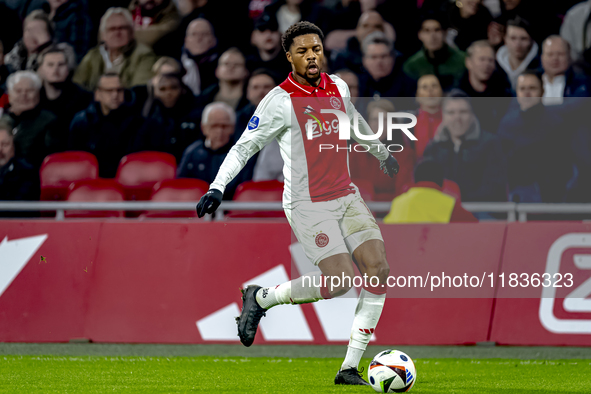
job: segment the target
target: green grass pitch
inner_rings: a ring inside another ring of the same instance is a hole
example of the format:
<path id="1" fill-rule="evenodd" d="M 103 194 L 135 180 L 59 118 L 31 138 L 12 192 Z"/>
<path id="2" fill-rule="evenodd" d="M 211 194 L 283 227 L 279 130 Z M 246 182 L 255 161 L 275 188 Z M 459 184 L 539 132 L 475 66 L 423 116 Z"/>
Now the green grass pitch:
<path id="1" fill-rule="evenodd" d="M 368 393 L 375 392 L 369 387 L 351 387 L 335 386 L 332 381 L 342 359 L 330 358 L 213 357 L 209 356 L 194 357 L 49 356 L 0 355 L 0 393 L 166 393 L 187 392 L 306 393 Z M 418 380 L 411 393 L 492 393 L 591 393 L 591 360 L 526 360 L 504 359 L 415 359 Z M 370 360 L 365 358 L 362 363 L 366 368 Z"/>

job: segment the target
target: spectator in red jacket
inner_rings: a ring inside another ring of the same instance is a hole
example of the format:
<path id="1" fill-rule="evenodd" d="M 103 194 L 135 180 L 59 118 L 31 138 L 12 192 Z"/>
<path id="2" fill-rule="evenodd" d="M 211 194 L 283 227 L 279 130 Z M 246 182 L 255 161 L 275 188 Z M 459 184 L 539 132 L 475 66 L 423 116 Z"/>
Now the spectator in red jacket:
<path id="1" fill-rule="evenodd" d="M 393 181 L 382 172 L 376 164 L 376 159 L 369 153 L 352 149 L 349 157 L 350 163 L 350 171 L 352 180 L 361 190 L 362 194 L 367 191 L 374 194 L 374 201 L 390 201 L 397 195 L 403 192 L 405 185 L 412 184 L 412 172 L 415 162 L 415 152 L 409 141 L 401 132 L 392 134 L 392 140 L 388 140 L 385 126 L 387 122 L 386 113 L 395 111 L 394 105 L 386 99 L 372 101 L 367 107 L 367 122 L 376 133 L 379 127 L 381 117 L 384 128 L 380 141 L 386 145 L 399 162 L 400 170 Z"/>
<path id="2" fill-rule="evenodd" d="M 427 145 L 433 138 L 442 120 L 441 104 L 443 95 L 443 91 L 440 83 L 438 79 L 435 75 L 429 74 L 421 77 L 418 81 L 417 86 L 416 100 L 419 105 L 417 117 L 417 124 L 414 129 L 414 135 L 418 138 L 415 142 L 415 147 L 417 158 L 421 158 Z"/>

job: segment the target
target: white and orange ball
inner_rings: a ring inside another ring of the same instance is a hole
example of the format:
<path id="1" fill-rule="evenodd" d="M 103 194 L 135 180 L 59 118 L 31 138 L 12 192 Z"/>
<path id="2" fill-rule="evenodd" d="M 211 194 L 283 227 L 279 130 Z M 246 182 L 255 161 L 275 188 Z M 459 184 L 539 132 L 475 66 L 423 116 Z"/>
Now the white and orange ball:
<path id="1" fill-rule="evenodd" d="M 414 363 L 410 357 L 403 352 L 396 350 L 385 350 L 376 355 L 370 364 L 368 371 L 368 381 L 377 393 L 397 393 L 410 391 L 416 380 L 417 373 Z"/>

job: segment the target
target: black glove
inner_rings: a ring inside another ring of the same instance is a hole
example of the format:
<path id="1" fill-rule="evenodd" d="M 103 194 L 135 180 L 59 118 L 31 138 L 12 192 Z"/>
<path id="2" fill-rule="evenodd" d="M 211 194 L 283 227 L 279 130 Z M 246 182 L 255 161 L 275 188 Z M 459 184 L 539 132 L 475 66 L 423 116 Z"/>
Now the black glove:
<path id="1" fill-rule="evenodd" d="M 214 213 L 222 202 L 223 193 L 216 189 L 210 189 L 206 194 L 202 196 L 196 207 L 196 211 L 199 218 L 202 218 L 205 214 L 209 214 Z"/>
<path id="2" fill-rule="evenodd" d="M 390 155 L 389 155 L 387 159 L 382 161 L 380 161 L 380 168 L 384 173 L 392 178 L 397 174 L 399 170 L 399 166 L 398 162 L 394 156 Z"/>

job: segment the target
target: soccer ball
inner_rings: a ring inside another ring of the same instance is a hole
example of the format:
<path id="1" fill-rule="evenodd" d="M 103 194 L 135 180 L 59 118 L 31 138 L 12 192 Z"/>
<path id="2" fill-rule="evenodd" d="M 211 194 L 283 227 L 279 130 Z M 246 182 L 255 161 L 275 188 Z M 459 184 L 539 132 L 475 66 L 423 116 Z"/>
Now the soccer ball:
<path id="1" fill-rule="evenodd" d="M 369 382 L 376 392 L 383 393 L 392 393 L 407 392 L 411 390 L 416 380 L 416 368 L 411 358 L 403 352 L 396 350 L 385 350 L 376 355 L 369 365 L 368 376 Z"/>

